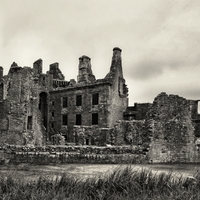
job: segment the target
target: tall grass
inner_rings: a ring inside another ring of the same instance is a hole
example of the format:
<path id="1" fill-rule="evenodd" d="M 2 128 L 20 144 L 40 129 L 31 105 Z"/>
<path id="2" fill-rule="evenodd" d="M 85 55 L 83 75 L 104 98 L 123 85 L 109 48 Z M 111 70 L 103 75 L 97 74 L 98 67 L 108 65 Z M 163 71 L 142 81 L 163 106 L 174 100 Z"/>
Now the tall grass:
<path id="1" fill-rule="evenodd" d="M 146 200 L 152 199 L 161 200 L 166 199 L 187 200 L 192 200 L 200 199 L 200 173 L 196 173 L 193 178 L 189 177 L 185 178 L 181 177 L 174 177 L 172 173 L 162 174 L 153 173 L 151 170 L 135 170 L 130 166 L 125 167 L 120 167 L 111 172 L 107 173 L 102 177 L 96 177 L 84 179 L 78 179 L 72 176 L 63 175 L 60 177 L 53 178 L 48 176 L 40 176 L 37 180 L 27 181 L 22 180 L 12 175 L 7 176 L 3 175 L 0 179 L 0 199 L 5 200 L 13 199 L 34 200 L 38 199 L 43 200 L 48 200 L 52 199 L 57 200 L 71 199 L 76 200 L 76 199 L 85 200 L 89 199 L 93 200 L 97 199 L 102 200 L 114 200 L 123 199 Z"/>

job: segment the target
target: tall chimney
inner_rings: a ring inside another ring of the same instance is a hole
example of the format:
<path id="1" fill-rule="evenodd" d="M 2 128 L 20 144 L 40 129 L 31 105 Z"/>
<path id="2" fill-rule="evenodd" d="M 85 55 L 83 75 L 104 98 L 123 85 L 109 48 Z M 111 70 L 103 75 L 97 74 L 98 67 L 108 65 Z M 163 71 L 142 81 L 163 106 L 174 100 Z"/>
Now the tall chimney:
<path id="1" fill-rule="evenodd" d="M 121 52 L 122 50 L 120 48 L 116 47 L 113 49 L 113 55 L 111 64 L 111 68 L 110 71 L 117 70 L 122 74 L 122 65 Z"/>
<path id="2" fill-rule="evenodd" d="M 106 76 L 105 78 L 111 79 L 115 77 L 118 77 L 123 78 L 122 64 L 121 53 L 122 50 L 120 48 L 116 47 L 113 50 L 113 54 L 111 64 L 110 71 Z"/>
<path id="3" fill-rule="evenodd" d="M 95 77 L 92 72 L 91 65 L 91 59 L 87 56 L 83 55 L 85 56 L 80 57 L 79 60 L 79 73 L 77 78 L 77 82 L 80 83 L 90 83 L 95 81 L 96 80 Z"/>

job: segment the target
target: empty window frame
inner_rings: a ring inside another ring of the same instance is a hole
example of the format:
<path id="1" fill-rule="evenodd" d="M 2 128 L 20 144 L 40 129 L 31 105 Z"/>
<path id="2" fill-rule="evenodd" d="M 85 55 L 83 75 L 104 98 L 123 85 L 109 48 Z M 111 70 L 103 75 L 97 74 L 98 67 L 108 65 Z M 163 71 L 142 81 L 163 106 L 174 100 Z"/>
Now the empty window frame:
<path id="1" fill-rule="evenodd" d="M 98 105 L 99 103 L 99 93 L 95 93 L 97 94 L 93 94 L 92 97 L 92 105 Z"/>
<path id="2" fill-rule="evenodd" d="M 50 102 L 52 103 L 52 106 L 54 106 L 54 101 Z"/>
<path id="3" fill-rule="evenodd" d="M 62 125 L 68 125 L 68 115 L 63 115 L 62 118 Z"/>
<path id="4" fill-rule="evenodd" d="M 64 97 L 63 100 L 63 108 L 69 107 L 68 106 L 68 97 Z"/>
<path id="5" fill-rule="evenodd" d="M 98 125 L 98 113 L 92 113 L 92 125 Z"/>
<path id="6" fill-rule="evenodd" d="M 28 116 L 27 125 L 27 129 L 30 129 L 28 130 L 32 129 L 32 116 Z"/>
<path id="7" fill-rule="evenodd" d="M 81 114 L 76 114 L 76 125 L 82 125 L 82 118 Z"/>
<path id="8" fill-rule="evenodd" d="M 54 128 L 54 123 L 52 121 L 51 126 L 51 128 Z"/>
<path id="9" fill-rule="evenodd" d="M 52 111 L 52 117 L 56 116 L 55 115 L 54 111 L 53 113 Z"/>
<path id="10" fill-rule="evenodd" d="M 82 104 L 82 95 L 77 95 L 76 98 L 76 106 L 81 106 Z"/>

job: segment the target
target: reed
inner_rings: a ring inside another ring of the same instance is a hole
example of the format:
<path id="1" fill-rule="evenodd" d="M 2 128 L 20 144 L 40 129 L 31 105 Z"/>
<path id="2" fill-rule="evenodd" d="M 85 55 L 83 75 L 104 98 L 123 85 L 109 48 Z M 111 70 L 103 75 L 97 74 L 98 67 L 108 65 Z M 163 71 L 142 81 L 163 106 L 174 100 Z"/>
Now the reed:
<path id="1" fill-rule="evenodd" d="M 160 174 L 150 171 L 152 170 L 136 170 L 131 166 L 119 167 L 113 171 L 105 174 L 101 177 L 95 177 L 84 179 L 77 178 L 64 174 L 60 177 L 53 178 L 50 176 L 40 176 L 38 179 L 30 181 L 25 181 L 14 174 L 8 175 L 2 175 L 0 179 L 0 199 L 5 200 L 16 200 L 21 199 L 25 200 L 50 199 L 62 200 L 66 199 L 81 200 L 86 199 L 96 200 L 94 199 L 105 200 L 132 199 L 137 200 L 141 199 L 146 200 L 152 199 L 160 200 L 167 199 L 185 200 L 200 199 L 200 172 L 195 173 L 193 177 L 174 177 L 173 172 Z"/>

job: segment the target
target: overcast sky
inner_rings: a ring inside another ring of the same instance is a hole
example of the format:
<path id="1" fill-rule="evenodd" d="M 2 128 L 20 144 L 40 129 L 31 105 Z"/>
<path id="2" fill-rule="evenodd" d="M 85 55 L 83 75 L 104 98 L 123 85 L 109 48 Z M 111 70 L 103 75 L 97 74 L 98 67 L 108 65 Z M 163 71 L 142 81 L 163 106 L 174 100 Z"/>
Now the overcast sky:
<path id="1" fill-rule="evenodd" d="M 59 66 L 65 76 L 66 80 L 77 78 L 78 70 L 78 58 L 83 55 L 88 55 L 91 59 L 93 72 L 96 78 L 104 78 L 109 71 L 112 55 L 112 49 L 119 46 L 122 50 L 122 57 L 124 77 L 129 88 L 129 102 L 131 106 L 136 102 L 152 102 L 155 97 L 161 92 L 165 92 L 169 94 L 176 94 L 189 99 L 200 99 L 200 0 L 194 0 L 99 0 L 0 0 L 0 66 L 4 66 L 4 74 L 5 76 L 14 60 L 19 66 L 28 66 L 32 67 L 32 63 L 39 58 L 43 58 L 43 74 L 47 71 L 50 63 L 59 62 Z"/>

